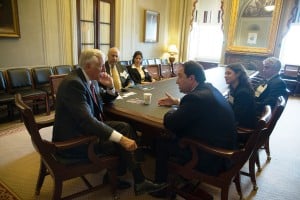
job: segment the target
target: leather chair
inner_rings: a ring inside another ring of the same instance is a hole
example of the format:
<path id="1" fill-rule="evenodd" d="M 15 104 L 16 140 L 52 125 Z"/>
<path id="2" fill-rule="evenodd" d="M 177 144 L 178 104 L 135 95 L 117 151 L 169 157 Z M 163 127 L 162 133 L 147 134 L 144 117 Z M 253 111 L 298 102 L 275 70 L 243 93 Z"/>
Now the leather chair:
<path id="1" fill-rule="evenodd" d="M 33 108 L 38 108 L 39 103 L 40 104 L 44 104 L 48 116 L 50 113 L 49 99 L 47 94 L 48 93 L 44 91 L 39 89 L 35 89 L 34 87 L 33 80 L 32 78 L 30 69 L 26 68 L 14 68 L 12 69 L 7 69 L 7 73 L 8 89 L 9 93 L 14 94 L 19 93 L 23 96 L 22 97 L 26 102 L 30 102 L 33 106 Z"/>
<path id="2" fill-rule="evenodd" d="M 161 64 L 159 65 L 160 69 L 161 78 L 164 79 L 173 77 L 171 66 L 168 64 Z"/>
<path id="3" fill-rule="evenodd" d="M 54 73 L 57 74 L 68 74 L 72 71 L 73 67 L 70 65 L 56 65 L 58 66 L 54 66 Z"/>
<path id="4" fill-rule="evenodd" d="M 156 80 L 160 80 L 161 76 L 160 74 L 159 65 L 153 64 L 155 65 L 147 65 L 146 69 L 147 69 L 152 78 Z"/>
<path id="5" fill-rule="evenodd" d="M 32 70 L 33 78 L 35 84 L 35 88 L 40 89 L 47 92 L 48 95 L 51 95 L 51 90 L 49 80 L 49 78 L 52 74 L 53 76 L 53 71 L 51 67 L 37 67 L 30 69 Z"/>
<path id="6" fill-rule="evenodd" d="M 14 95 L 8 93 L 7 88 L 7 84 L 4 73 L 3 71 L 0 71 L 0 106 L 5 105 L 6 105 L 7 108 L 8 118 L 11 119 L 13 118 L 13 111 L 14 99 Z"/>
<path id="7" fill-rule="evenodd" d="M 179 175 L 186 179 L 190 180 L 194 180 L 196 179 L 203 183 L 205 183 L 221 188 L 221 200 L 228 200 L 228 193 L 231 182 L 234 181 L 238 192 L 242 200 L 242 194 L 240 184 L 240 170 L 249 159 L 254 151 L 257 147 L 257 142 L 260 137 L 266 133 L 265 128 L 271 117 L 271 110 L 270 106 L 266 106 L 265 112 L 258 121 L 258 125 L 254 132 L 250 136 L 247 142 L 243 148 L 235 150 L 229 150 L 221 148 L 215 147 L 210 146 L 194 138 L 182 138 L 180 141 L 180 145 L 184 148 L 189 147 L 192 153 L 192 160 L 184 164 L 176 163 L 178 162 L 169 161 L 169 171 Z M 201 159 L 198 155 L 198 150 L 200 150 L 229 160 L 233 164 L 227 170 L 215 176 L 206 174 L 199 171 L 196 169 L 197 163 L 201 162 Z M 173 190 L 178 194 L 184 197 L 184 198 L 193 196 L 193 191 L 186 192 L 179 189 L 173 187 Z"/>
<path id="8" fill-rule="evenodd" d="M 20 111 L 24 120 L 24 123 L 31 138 L 32 144 L 41 157 L 39 175 L 36 187 L 35 194 L 39 195 L 45 176 L 50 175 L 53 179 L 54 183 L 54 187 L 52 199 L 54 200 L 61 199 L 63 183 L 64 181 L 79 177 L 83 180 L 87 187 L 87 189 L 65 197 L 62 199 L 72 199 L 86 193 L 94 191 L 104 186 L 103 184 L 93 186 L 84 176 L 87 174 L 99 172 L 106 169 L 108 170 L 113 194 L 115 195 L 116 188 L 117 174 L 118 157 L 114 156 L 99 156 L 94 153 L 94 144 L 97 143 L 97 136 L 84 136 L 64 142 L 52 142 L 42 139 L 39 129 L 53 125 L 53 120 L 41 122 L 36 122 L 32 110 L 24 103 L 20 94 L 15 94 L 15 104 Z M 61 158 L 57 153 L 59 150 L 71 148 L 87 144 L 88 144 L 88 159 L 84 160 Z"/>
<path id="9" fill-rule="evenodd" d="M 53 98 L 53 103 L 55 106 L 56 95 L 58 88 L 61 82 L 65 77 L 66 76 L 68 75 L 66 74 L 61 74 L 59 75 L 51 75 L 49 78 L 51 92 L 52 100 Z"/>

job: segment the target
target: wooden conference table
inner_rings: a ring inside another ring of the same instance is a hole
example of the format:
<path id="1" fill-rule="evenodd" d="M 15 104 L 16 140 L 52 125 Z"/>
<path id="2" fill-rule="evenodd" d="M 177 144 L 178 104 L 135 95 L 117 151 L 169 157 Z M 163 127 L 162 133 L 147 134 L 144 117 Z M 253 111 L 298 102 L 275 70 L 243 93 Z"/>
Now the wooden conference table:
<path id="1" fill-rule="evenodd" d="M 110 119 L 124 121 L 129 123 L 136 128 L 137 131 L 140 131 L 152 137 L 167 133 L 163 125 L 163 119 L 164 115 L 171 107 L 158 106 L 157 102 L 161 98 L 165 97 L 165 92 L 167 92 L 173 96 L 177 98 L 181 98 L 185 94 L 180 93 L 178 87 L 176 83 L 176 78 L 177 77 L 173 78 L 157 81 L 153 83 L 134 88 L 129 88 L 127 92 L 119 94 L 122 98 L 117 99 L 114 103 L 105 106 L 105 112 L 106 116 Z M 225 67 L 218 67 L 214 68 L 205 70 L 206 81 L 212 83 L 220 92 L 224 94 L 228 91 L 228 87 L 224 79 Z M 150 105 L 145 105 L 143 102 L 143 94 L 147 92 L 152 93 L 152 100 Z M 248 71 L 249 76 L 253 75 L 256 71 Z M 134 94 L 127 97 L 126 98 L 126 94 Z"/>

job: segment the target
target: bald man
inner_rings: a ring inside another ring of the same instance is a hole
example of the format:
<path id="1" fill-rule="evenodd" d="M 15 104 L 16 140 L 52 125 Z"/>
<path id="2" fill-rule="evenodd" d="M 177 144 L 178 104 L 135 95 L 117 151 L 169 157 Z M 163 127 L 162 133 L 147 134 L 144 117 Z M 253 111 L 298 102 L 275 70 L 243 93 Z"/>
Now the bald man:
<path id="1" fill-rule="evenodd" d="M 118 48 L 117 47 L 113 47 L 109 49 L 108 54 L 108 59 L 105 63 L 105 68 L 107 73 L 110 74 L 113 78 L 114 85 L 117 91 L 119 91 L 123 88 L 124 88 L 135 85 L 134 84 L 134 83 L 130 77 L 128 72 L 125 66 L 123 66 L 118 63 L 119 59 L 120 52 Z"/>

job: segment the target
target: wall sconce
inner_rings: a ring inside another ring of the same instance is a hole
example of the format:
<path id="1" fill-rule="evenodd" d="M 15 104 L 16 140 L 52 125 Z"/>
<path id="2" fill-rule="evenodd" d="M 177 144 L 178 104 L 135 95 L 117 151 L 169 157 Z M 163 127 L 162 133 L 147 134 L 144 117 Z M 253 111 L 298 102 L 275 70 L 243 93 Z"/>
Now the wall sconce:
<path id="1" fill-rule="evenodd" d="M 264 9 L 268 12 L 272 12 L 275 8 L 275 4 L 274 0 L 267 0 L 265 4 Z"/>
<path id="2" fill-rule="evenodd" d="M 168 49 L 168 53 L 170 54 L 169 59 L 171 66 L 172 76 L 176 76 L 174 72 L 174 66 L 175 56 L 178 52 L 178 50 L 176 46 L 176 45 L 173 44 L 169 46 Z"/>

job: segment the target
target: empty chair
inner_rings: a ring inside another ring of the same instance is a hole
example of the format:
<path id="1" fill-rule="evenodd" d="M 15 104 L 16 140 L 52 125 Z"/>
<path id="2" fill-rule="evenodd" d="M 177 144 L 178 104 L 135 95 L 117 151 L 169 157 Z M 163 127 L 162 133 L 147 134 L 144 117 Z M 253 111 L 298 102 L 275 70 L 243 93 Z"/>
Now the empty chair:
<path id="1" fill-rule="evenodd" d="M 270 106 L 266 106 L 264 113 L 259 120 L 258 125 L 254 132 L 250 136 L 246 144 L 242 149 L 234 150 L 229 150 L 221 148 L 215 147 L 210 146 L 194 138 L 184 138 L 180 139 L 180 143 L 183 148 L 188 148 L 192 151 L 192 156 L 191 160 L 184 164 L 173 161 L 169 161 L 169 170 L 174 173 L 179 175 L 186 179 L 191 180 L 198 180 L 202 183 L 205 183 L 221 188 L 221 200 L 228 200 L 228 194 L 231 183 L 233 180 L 235 182 L 236 188 L 242 200 L 242 194 L 240 184 L 240 170 L 249 159 L 257 147 L 257 141 L 262 135 L 266 134 L 265 128 L 271 117 L 271 110 Z M 203 173 L 197 170 L 197 163 L 201 162 L 201 157 L 198 156 L 198 151 L 203 151 L 209 154 L 212 154 L 224 159 L 228 159 L 230 161 L 231 165 L 227 170 L 222 172 L 215 176 Z M 173 187 L 174 191 L 184 197 L 192 196 L 193 191 L 185 192 Z"/>
<path id="2" fill-rule="evenodd" d="M 54 185 L 52 200 L 61 199 L 62 197 L 63 182 L 75 178 L 80 177 L 88 188 L 84 190 L 64 197 L 62 199 L 73 199 L 79 196 L 96 190 L 101 188 L 104 184 L 92 185 L 85 176 L 87 174 L 99 172 L 103 170 L 108 170 L 113 194 L 115 194 L 117 175 L 116 171 L 118 163 L 118 157 L 114 156 L 96 155 L 94 152 L 94 146 L 98 141 L 96 136 L 90 136 L 82 134 L 82 137 L 63 142 L 53 142 L 42 139 L 39 129 L 53 125 L 53 121 L 36 122 L 31 109 L 24 103 L 20 94 L 15 94 L 15 103 L 17 107 L 22 115 L 26 128 L 31 138 L 33 146 L 40 156 L 40 165 L 39 174 L 34 194 L 39 195 L 45 178 L 47 175 L 51 175 Z M 88 145 L 88 159 L 66 159 L 58 155 L 58 151 L 77 147 L 75 146 Z"/>
<path id="3" fill-rule="evenodd" d="M 173 77 L 172 70 L 171 66 L 168 64 L 160 64 L 159 67 L 160 65 L 160 70 L 161 78 L 169 78 Z"/>
<path id="4" fill-rule="evenodd" d="M 54 66 L 55 75 L 56 74 L 69 74 L 71 72 L 73 67 L 70 65 L 56 65 L 58 66 Z"/>
<path id="5" fill-rule="evenodd" d="M 148 65 L 146 68 L 148 71 L 151 77 L 156 80 L 160 80 L 161 74 L 160 76 L 160 72 L 159 65 L 155 65 L 156 64 L 152 65 Z"/>
<path id="6" fill-rule="evenodd" d="M 30 102 L 33 106 L 33 108 L 38 108 L 39 103 L 40 104 L 44 104 L 45 108 L 46 108 L 46 112 L 49 116 L 50 110 L 48 97 L 47 92 L 44 91 L 39 89 L 35 89 L 34 86 L 30 70 L 26 68 L 15 68 L 13 69 L 7 69 L 7 73 L 8 89 L 9 93 L 13 94 L 20 93 L 25 101 Z"/>
<path id="7" fill-rule="evenodd" d="M 33 78 L 35 84 L 35 88 L 40 89 L 47 92 L 48 96 L 49 95 L 51 94 L 51 90 L 49 81 L 49 77 L 54 74 L 51 67 L 34 67 L 36 68 L 32 68 L 32 72 Z"/>
<path id="8" fill-rule="evenodd" d="M 7 88 L 7 84 L 4 73 L 3 71 L 0 71 L 0 106 L 5 105 L 8 113 L 8 116 L 11 120 L 13 117 L 13 109 L 14 99 L 14 95 L 8 93 Z"/>

